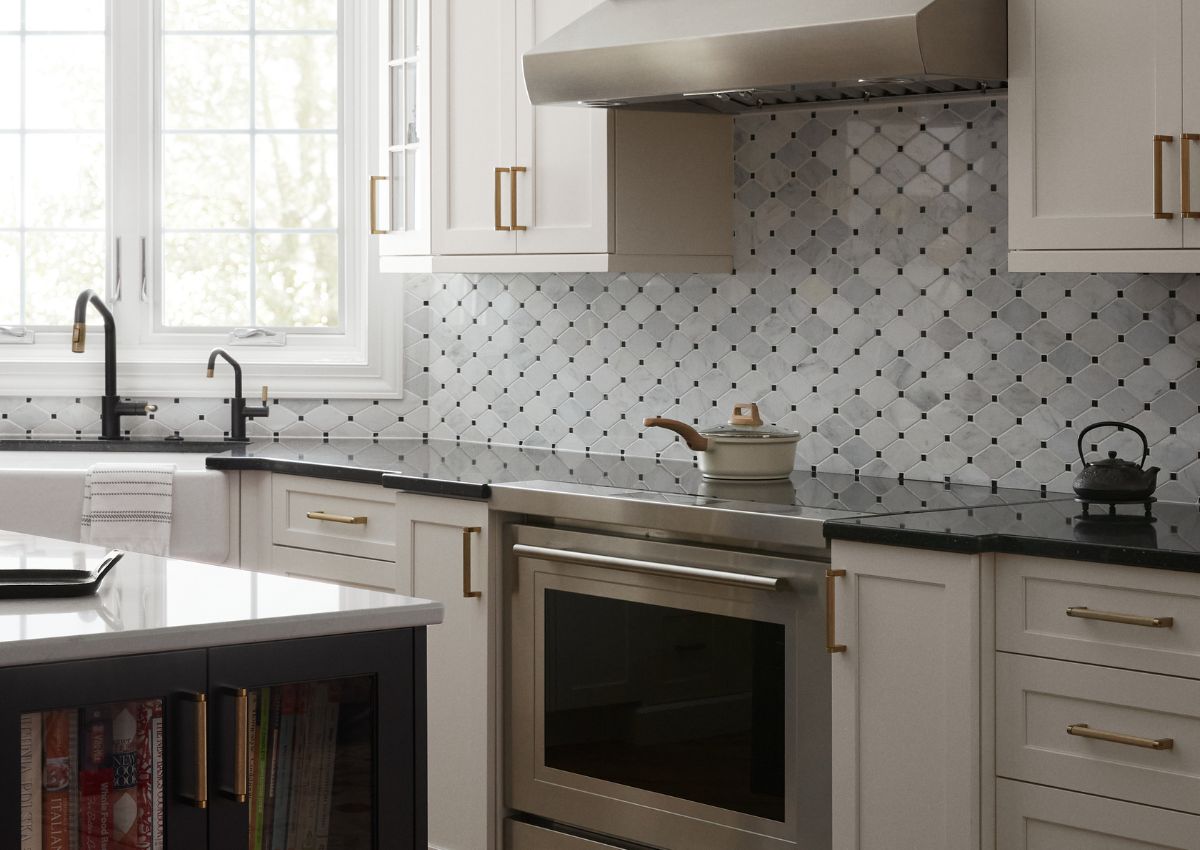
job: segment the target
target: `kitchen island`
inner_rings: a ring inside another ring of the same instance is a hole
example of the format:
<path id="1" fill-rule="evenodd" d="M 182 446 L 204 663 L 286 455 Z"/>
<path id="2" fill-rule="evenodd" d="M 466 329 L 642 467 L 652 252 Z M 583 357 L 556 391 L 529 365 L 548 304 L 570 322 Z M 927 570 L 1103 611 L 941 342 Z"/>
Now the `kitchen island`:
<path id="1" fill-rule="evenodd" d="M 135 834 L 172 849 L 267 847 L 271 837 L 314 833 L 353 849 L 426 847 L 425 627 L 442 621 L 442 606 L 436 602 L 249 571 L 128 553 L 113 566 L 95 595 L 73 598 L 0 601 L 0 723 L 0 761 L 10 767 L 0 780 L 0 845 L 40 848 L 46 835 L 129 837 Z M 93 568 L 107 556 L 101 548 L 0 531 L 0 566 L 9 571 L 56 567 Z"/>

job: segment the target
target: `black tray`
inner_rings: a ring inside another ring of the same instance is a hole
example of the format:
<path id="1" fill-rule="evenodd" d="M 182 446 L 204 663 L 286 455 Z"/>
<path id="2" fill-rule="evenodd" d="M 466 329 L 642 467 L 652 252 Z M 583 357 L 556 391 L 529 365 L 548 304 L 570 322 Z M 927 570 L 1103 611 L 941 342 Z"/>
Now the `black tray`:
<path id="1" fill-rule="evenodd" d="M 0 570 L 0 599 L 23 599 L 77 597 L 95 594 L 103 579 L 124 554 L 122 550 L 111 550 L 94 570 L 76 570 L 72 569 L 56 570 L 40 569 Z"/>

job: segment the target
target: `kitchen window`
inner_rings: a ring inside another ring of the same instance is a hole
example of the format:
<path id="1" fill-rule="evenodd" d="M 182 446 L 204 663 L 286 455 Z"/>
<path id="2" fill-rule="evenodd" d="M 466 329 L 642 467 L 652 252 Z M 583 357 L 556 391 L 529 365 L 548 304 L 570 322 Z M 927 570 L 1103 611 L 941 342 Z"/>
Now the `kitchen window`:
<path id="1" fill-rule="evenodd" d="M 82 356 L 70 354 L 69 327 L 75 295 L 87 287 L 103 293 L 116 317 L 123 391 L 140 394 L 226 395 L 224 384 L 204 380 L 203 359 L 213 345 L 234 346 L 252 381 L 270 382 L 275 393 L 379 398 L 399 395 L 399 339 L 385 317 L 398 314 L 398 293 L 377 283 L 365 212 L 377 85 L 373 72 L 377 2 L 341 0 L 0 0 L 0 393 L 88 394 L 99 386 L 98 345 Z"/>

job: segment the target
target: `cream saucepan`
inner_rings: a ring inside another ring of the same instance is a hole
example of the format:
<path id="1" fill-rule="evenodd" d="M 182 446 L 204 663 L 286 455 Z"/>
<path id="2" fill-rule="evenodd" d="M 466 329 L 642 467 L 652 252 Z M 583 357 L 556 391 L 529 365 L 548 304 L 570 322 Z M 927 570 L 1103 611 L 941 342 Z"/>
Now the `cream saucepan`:
<path id="1" fill-rule="evenodd" d="M 662 427 L 679 434 L 690 448 L 697 452 L 700 469 L 705 478 L 739 480 L 776 479 L 789 477 L 793 470 L 799 433 L 763 424 L 756 404 L 737 404 L 727 425 L 701 431 L 681 421 L 657 417 L 644 419 L 645 427 Z"/>

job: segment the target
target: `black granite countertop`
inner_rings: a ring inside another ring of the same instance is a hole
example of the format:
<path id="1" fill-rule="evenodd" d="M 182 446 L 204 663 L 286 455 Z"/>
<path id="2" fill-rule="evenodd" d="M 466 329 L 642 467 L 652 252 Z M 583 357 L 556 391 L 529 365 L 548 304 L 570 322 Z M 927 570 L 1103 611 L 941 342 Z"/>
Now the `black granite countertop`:
<path id="1" fill-rule="evenodd" d="M 256 441 L 231 448 L 228 444 L 172 445 L 173 449 L 214 451 L 205 461 L 210 469 L 255 470 L 368 483 L 416 493 L 487 500 L 494 486 L 551 491 L 562 488 L 635 501 L 652 500 L 752 514 L 808 517 L 822 523 L 825 538 L 961 552 L 1003 552 L 1146 566 L 1200 572 L 1200 509 L 1195 505 L 1156 502 L 1149 520 L 1139 518 L 1141 507 L 1122 507 L 1115 520 L 1094 509 L 1091 518 L 1083 518 L 1081 506 L 1066 494 L 797 471 L 788 480 L 767 482 L 710 481 L 703 478 L 693 462 L 581 453 L 441 440 L 293 440 Z M 107 447 L 94 441 L 0 441 L 0 448 L 57 450 Z M 122 448 L 143 451 L 150 447 L 128 442 Z"/>
<path id="2" fill-rule="evenodd" d="M 1086 516 L 1082 505 L 1070 498 L 1037 504 L 987 506 L 901 515 L 840 518 L 824 523 L 826 538 L 917 548 L 970 553 L 997 552 L 1142 566 L 1200 573 L 1200 507 L 1193 504 L 1158 502 L 1152 505 L 1148 517 L 1142 505 L 1121 505 L 1110 515 L 1108 507 L 1092 507 Z"/>
<path id="3" fill-rule="evenodd" d="M 829 510 L 832 517 L 1021 503 L 1066 497 L 1029 491 L 796 471 L 789 480 L 764 482 L 711 481 L 704 479 L 693 462 L 568 452 L 441 440 L 374 440 L 358 441 L 283 440 L 270 442 L 254 442 L 208 458 L 207 466 L 214 469 L 259 470 L 379 484 L 416 493 L 482 499 L 489 498 L 491 485 L 545 482 L 615 489 L 686 498 L 696 505 L 755 502 L 764 510 L 800 507 Z"/>

